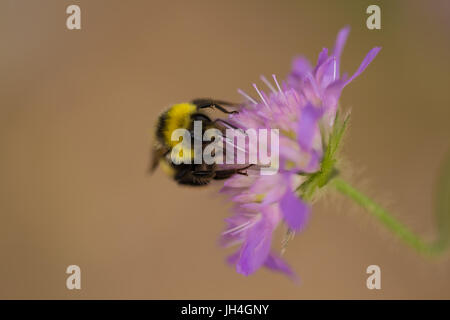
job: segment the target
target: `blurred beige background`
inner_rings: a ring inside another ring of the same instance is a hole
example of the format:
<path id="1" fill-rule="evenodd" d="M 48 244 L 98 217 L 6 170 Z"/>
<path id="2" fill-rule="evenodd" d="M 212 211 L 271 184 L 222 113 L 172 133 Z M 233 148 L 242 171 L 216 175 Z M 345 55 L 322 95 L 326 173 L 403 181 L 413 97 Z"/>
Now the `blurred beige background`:
<path id="1" fill-rule="evenodd" d="M 391 236 L 365 212 L 340 196 L 330 196 L 315 204 L 310 226 L 290 243 L 285 257 L 302 278 L 302 286 L 296 286 L 280 275 L 263 270 L 246 279 L 223 262 L 229 251 L 218 248 L 217 241 L 230 205 L 217 193 L 220 183 L 205 189 L 181 188 L 158 171 L 153 177 L 146 174 L 153 127 L 159 112 L 172 103 L 207 96 L 238 101 L 237 87 L 248 91 L 261 74 L 286 76 L 293 56 L 302 53 L 314 61 L 323 46 L 332 47 L 337 31 L 347 23 L 353 28 L 343 56 L 343 71 L 354 72 L 370 48 L 380 44 L 384 49 L 363 75 L 345 89 L 341 104 L 352 109 L 352 119 L 342 155 L 346 160 L 347 173 L 353 183 L 394 211 L 399 219 L 431 241 L 435 234 L 432 191 L 439 167 L 449 146 L 450 95 L 450 7 L 448 1 L 188 1 L 43 1 L 1 0 L 0 5 L 0 250 L 0 298 L 134 298 L 165 299 L 201 298 L 216 299 L 264 298 L 268 299 L 345 298 L 450 298 L 450 259 L 426 260 Z M 365 26 L 366 6 L 377 3 L 382 8 L 382 31 L 369 31 Z M 82 291 L 68 291 L 65 286 L 67 265 L 78 264 L 82 271 Z M 71 4 L 81 5 L 82 31 L 67 31 L 65 8 Z M 377 263 L 382 269 L 382 291 L 366 289 L 366 266 Z"/>

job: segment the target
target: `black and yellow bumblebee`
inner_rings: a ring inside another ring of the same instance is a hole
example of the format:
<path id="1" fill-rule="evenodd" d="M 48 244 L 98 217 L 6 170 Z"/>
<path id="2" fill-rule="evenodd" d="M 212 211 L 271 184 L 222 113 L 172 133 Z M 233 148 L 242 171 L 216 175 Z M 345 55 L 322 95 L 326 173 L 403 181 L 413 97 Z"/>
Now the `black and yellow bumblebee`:
<path id="1" fill-rule="evenodd" d="M 164 171 L 176 181 L 181 184 L 196 186 L 205 185 L 212 180 L 226 179 L 235 174 L 247 174 L 246 169 L 251 166 L 236 168 L 223 168 L 214 163 L 210 164 L 203 163 L 199 164 L 191 163 L 186 163 L 174 164 L 171 159 L 172 148 L 179 142 L 172 140 L 172 132 L 177 129 L 181 128 L 193 132 L 194 121 L 202 121 L 202 136 L 204 131 L 210 128 L 215 128 L 223 132 L 225 128 L 238 129 L 228 122 L 220 118 L 213 120 L 209 115 L 205 113 L 205 109 L 216 109 L 226 115 L 239 112 L 235 110 L 231 111 L 227 110 L 224 106 L 235 108 L 238 106 L 234 103 L 206 98 L 203 99 L 196 99 L 190 102 L 175 104 L 160 115 L 157 122 L 155 135 L 156 141 L 153 151 L 150 171 L 153 172 L 160 164 Z M 194 158 L 194 144 L 191 143 L 190 157 Z"/>

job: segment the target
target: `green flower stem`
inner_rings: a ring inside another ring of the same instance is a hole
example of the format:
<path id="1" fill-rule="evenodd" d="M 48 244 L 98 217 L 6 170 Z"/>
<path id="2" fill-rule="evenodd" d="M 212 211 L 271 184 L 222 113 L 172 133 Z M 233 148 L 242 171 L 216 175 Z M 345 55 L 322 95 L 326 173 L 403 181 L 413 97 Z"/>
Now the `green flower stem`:
<path id="1" fill-rule="evenodd" d="M 441 253 L 444 248 L 437 243 L 430 244 L 426 242 L 419 236 L 414 233 L 396 219 L 385 209 L 380 206 L 372 200 L 357 190 L 348 183 L 340 178 L 336 177 L 330 181 L 330 184 L 341 193 L 347 196 L 372 214 L 390 230 L 405 242 L 420 253 L 428 255 L 435 255 Z"/>

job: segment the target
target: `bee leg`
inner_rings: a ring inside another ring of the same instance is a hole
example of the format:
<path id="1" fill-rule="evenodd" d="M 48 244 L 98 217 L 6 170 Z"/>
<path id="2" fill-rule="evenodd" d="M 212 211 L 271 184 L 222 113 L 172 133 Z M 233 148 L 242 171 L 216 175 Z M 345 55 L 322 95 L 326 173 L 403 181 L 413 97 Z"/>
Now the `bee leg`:
<path id="1" fill-rule="evenodd" d="M 207 184 L 214 178 L 215 174 L 212 170 L 195 170 L 191 171 L 192 178 L 193 176 L 192 182 L 197 185 L 205 185 Z"/>
<path id="2" fill-rule="evenodd" d="M 209 98 L 202 98 L 198 99 L 195 99 L 191 102 L 194 104 L 198 106 L 198 107 L 203 106 L 208 106 L 216 104 L 230 106 L 236 106 L 239 104 L 235 103 L 221 100 L 217 100 Z"/>
<path id="3" fill-rule="evenodd" d="M 226 114 L 235 114 L 239 112 L 234 110 L 233 111 L 229 111 L 224 108 L 220 105 L 216 104 L 213 104 L 211 107 L 215 108 L 221 111 Z"/>
<path id="4" fill-rule="evenodd" d="M 212 171 L 204 170 L 198 170 L 196 171 L 192 171 L 192 174 L 195 176 L 204 177 L 210 175 L 212 175 Z"/>
<path id="5" fill-rule="evenodd" d="M 235 173 L 248 176 L 248 174 L 246 170 L 252 166 L 254 165 L 252 164 L 249 165 L 243 168 L 237 169 L 237 172 Z"/>
<path id="6" fill-rule="evenodd" d="M 248 176 L 248 174 L 245 170 L 254 165 L 252 164 L 249 165 L 243 168 L 236 169 L 220 170 L 216 171 L 216 175 L 215 175 L 214 179 L 218 180 L 222 179 L 226 179 L 230 177 L 235 174 L 239 174 Z"/>
<path id="7" fill-rule="evenodd" d="M 212 178 L 211 175 L 211 171 L 196 171 L 191 169 L 193 168 L 185 168 L 185 169 L 178 171 L 175 176 L 175 180 L 180 184 L 185 185 L 196 186 L 200 186 L 208 184 Z"/>
<path id="8" fill-rule="evenodd" d="M 227 179 L 235 174 L 237 172 L 234 170 L 224 170 L 220 171 L 216 171 L 216 173 L 214 177 L 215 180 L 218 180 Z"/>
<path id="9" fill-rule="evenodd" d="M 238 111 L 229 111 L 225 109 L 222 105 L 235 106 L 236 104 L 228 102 L 218 100 L 206 99 L 197 99 L 192 101 L 192 103 L 196 105 L 199 109 L 208 108 L 215 108 L 226 114 L 231 114 L 238 113 Z"/>

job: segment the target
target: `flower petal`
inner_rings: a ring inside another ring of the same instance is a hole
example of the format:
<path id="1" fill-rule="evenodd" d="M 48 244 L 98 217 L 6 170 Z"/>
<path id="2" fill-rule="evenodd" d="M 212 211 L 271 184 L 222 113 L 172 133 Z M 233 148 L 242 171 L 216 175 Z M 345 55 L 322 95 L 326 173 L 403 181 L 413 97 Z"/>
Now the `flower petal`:
<path id="1" fill-rule="evenodd" d="M 257 177 L 252 176 L 236 175 L 235 175 L 230 178 L 224 182 L 224 186 L 228 187 L 239 188 L 247 187 L 251 186 L 256 178 Z"/>
<path id="2" fill-rule="evenodd" d="M 342 53 L 344 47 L 350 31 L 350 28 L 351 27 L 347 26 L 342 29 L 338 33 L 334 49 L 333 50 L 333 54 L 336 58 L 336 78 L 339 78 L 340 74 L 340 57 Z"/>
<path id="3" fill-rule="evenodd" d="M 302 56 L 299 56 L 293 60 L 292 67 L 292 75 L 302 78 L 306 75 L 305 74 L 309 73 L 312 71 L 312 67 L 309 61 L 309 60 Z"/>
<path id="4" fill-rule="evenodd" d="M 322 109 L 313 106 L 312 104 L 307 104 L 302 110 L 301 116 L 299 118 L 297 129 L 297 140 L 302 149 L 308 151 L 312 149 L 314 135 L 316 134 L 318 125 L 318 121 L 323 113 Z"/>
<path id="5" fill-rule="evenodd" d="M 318 67 L 315 75 L 318 83 L 319 83 L 321 88 L 326 88 L 329 84 L 335 80 L 336 76 L 335 71 L 336 73 L 336 65 L 337 65 L 335 57 L 331 57 L 324 61 L 323 64 Z"/>
<path id="6" fill-rule="evenodd" d="M 381 49 L 381 47 L 374 47 L 374 48 L 370 50 L 368 54 L 367 54 L 359 67 L 355 73 L 345 82 L 345 86 L 362 73 L 371 62 L 376 56 Z"/>
<path id="7" fill-rule="evenodd" d="M 226 262 L 231 265 L 235 265 L 239 258 L 240 254 L 240 250 L 239 250 L 234 253 L 230 255 L 226 258 Z"/>
<path id="8" fill-rule="evenodd" d="M 274 271 L 280 272 L 285 274 L 289 277 L 295 282 L 299 283 L 299 279 L 298 277 L 292 270 L 289 266 L 281 257 L 276 254 L 272 252 L 273 253 L 270 253 L 266 260 L 264 264 L 264 266 Z"/>
<path id="9" fill-rule="evenodd" d="M 316 69 L 326 61 L 327 58 L 328 60 L 328 48 L 323 48 L 319 55 L 317 63 L 317 65 Z"/>
<path id="10" fill-rule="evenodd" d="M 269 254 L 271 245 L 272 235 L 275 225 L 270 222 L 269 219 L 263 217 L 260 221 L 247 231 L 246 238 L 243 245 L 242 245 L 240 257 L 236 265 L 237 272 L 247 276 L 253 273 L 264 264 Z"/>
<path id="11" fill-rule="evenodd" d="M 309 217 L 310 208 L 305 202 L 295 195 L 295 193 L 289 189 L 285 193 L 283 197 L 280 202 L 280 207 L 283 214 L 284 219 L 287 224 L 289 228 L 295 231 L 300 231 L 306 224 Z"/>
<path id="12" fill-rule="evenodd" d="M 335 113 L 337 109 L 338 105 L 338 102 L 342 91 L 345 85 L 345 81 L 341 80 L 337 80 L 329 85 L 325 90 L 323 96 L 323 105 L 325 109 L 325 112 L 331 112 L 331 120 L 334 120 Z"/>

